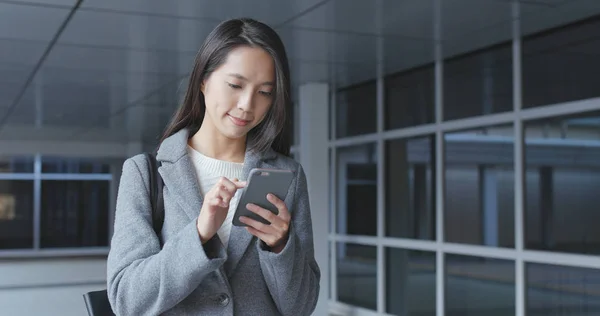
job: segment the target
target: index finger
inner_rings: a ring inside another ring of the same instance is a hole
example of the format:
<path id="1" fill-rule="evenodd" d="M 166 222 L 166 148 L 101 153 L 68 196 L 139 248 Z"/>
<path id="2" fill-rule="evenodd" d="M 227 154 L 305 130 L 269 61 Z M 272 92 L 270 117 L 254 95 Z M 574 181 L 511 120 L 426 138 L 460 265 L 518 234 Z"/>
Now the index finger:
<path id="1" fill-rule="evenodd" d="M 230 180 L 225 177 L 221 177 L 217 183 L 216 183 L 214 188 L 215 188 L 217 192 L 223 189 L 231 194 L 235 194 L 236 190 L 237 190 L 239 185 Z"/>
<path id="2" fill-rule="evenodd" d="M 284 201 L 283 201 L 273 194 L 269 193 L 267 196 L 267 198 L 272 204 L 276 206 L 279 211 L 279 216 L 285 219 L 289 219 L 289 213 L 287 207 L 287 206 Z"/>

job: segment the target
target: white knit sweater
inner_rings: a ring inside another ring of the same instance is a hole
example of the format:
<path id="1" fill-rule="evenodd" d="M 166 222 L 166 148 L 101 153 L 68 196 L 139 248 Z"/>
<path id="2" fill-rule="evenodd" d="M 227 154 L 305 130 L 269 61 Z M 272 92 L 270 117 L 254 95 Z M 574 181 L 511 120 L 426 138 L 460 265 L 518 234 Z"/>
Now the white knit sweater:
<path id="1" fill-rule="evenodd" d="M 220 177 L 225 177 L 231 180 L 235 178 L 242 179 L 243 164 L 220 160 L 205 156 L 188 145 L 187 150 L 197 175 L 201 193 L 203 196 L 213 187 Z M 232 219 L 240 197 L 240 191 L 239 189 L 230 202 L 229 210 L 226 218 L 223 224 L 217 233 L 225 248 L 227 248 L 232 224 Z"/>

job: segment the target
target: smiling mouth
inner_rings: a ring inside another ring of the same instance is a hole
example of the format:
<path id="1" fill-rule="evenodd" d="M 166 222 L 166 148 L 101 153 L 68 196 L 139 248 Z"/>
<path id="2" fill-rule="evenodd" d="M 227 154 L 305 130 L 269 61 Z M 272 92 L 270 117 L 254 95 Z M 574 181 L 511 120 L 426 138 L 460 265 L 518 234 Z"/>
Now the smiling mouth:
<path id="1" fill-rule="evenodd" d="M 248 120 L 244 120 L 233 116 L 228 114 L 228 116 L 233 123 L 238 126 L 245 126 L 247 125 L 252 121 Z"/>

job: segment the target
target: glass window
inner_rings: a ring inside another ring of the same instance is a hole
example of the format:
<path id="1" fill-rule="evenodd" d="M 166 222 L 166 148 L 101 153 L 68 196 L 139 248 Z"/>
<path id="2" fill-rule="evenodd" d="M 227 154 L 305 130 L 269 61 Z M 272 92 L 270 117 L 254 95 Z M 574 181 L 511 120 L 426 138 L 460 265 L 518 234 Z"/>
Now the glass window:
<path id="1" fill-rule="evenodd" d="M 33 206 L 34 200 L 33 195 L 33 181 L 11 180 L 0 180 L 0 249 L 8 249 L 33 248 Z"/>
<path id="2" fill-rule="evenodd" d="M 600 51 L 600 39 L 597 32 L 600 28 L 600 15 L 593 18 L 524 38 L 522 42 L 522 59 L 523 107 L 527 108 L 545 105 L 585 99 L 600 96 L 600 90 L 597 83 L 597 77 L 600 72 L 600 62 L 598 58 Z"/>
<path id="3" fill-rule="evenodd" d="M 41 247 L 45 248 L 64 247 L 85 247 L 108 246 L 108 227 L 110 187 L 110 181 L 84 181 L 48 180 L 42 182 L 41 221 Z"/>
<path id="4" fill-rule="evenodd" d="M 445 314 L 451 316 L 469 316 L 473 315 L 500 316 L 515 315 L 515 267 L 512 261 L 460 255 L 446 255 L 445 280 Z"/>
<path id="5" fill-rule="evenodd" d="M 108 161 L 100 160 L 96 158 L 74 158 L 56 157 L 44 156 L 42 159 L 42 173 L 61 173 L 92 174 L 106 174 L 110 173 L 110 162 Z"/>
<path id="6" fill-rule="evenodd" d="M 377 163 L 376 144 L 369 144 L 358 146 L 339 148 L 337 154 L 337 233 L 342 234 L 370 235 L 374 237 L 377 233 Z"/>
<path id="7" fill-rule="evenodd" d="M 435 135 L 422 138 L 393 140 L 386 143 L 386 170 L 385 174 L 386 194 L 386 217 L 385 226 L 387 236 L 428 240 L 435 240 L 436 236 L 435 185 Z"/>
<path id="8" fill-rule="evenodd" d="M 526 200 L 525 235 L 526 247 L 530 249 L 587 254 L 600 254 L 600 232 L 597 224 L 600 220 L 600 213 L 598 207 L 600 200 L 600 112 L 596 112 L 575 116 L 550 118 L 525 123 Z"/>
<path id="9" fill-rule="evenodd" d="M 445 61 L 443 74 L 444 120 L 450 120 L 509 111 L 513 110 L 512 75 L 512 46 L 508 43 L 484 50 L 479 51 Z"/>
<path id="10" fill-rule="evenodd" d="M 354 244 L 337 243 L 337 289 L 338 299 L 340 302 L 373 310 L 377 310 L 377 248 L 373 246 L 358 245 Z"/>
<path id="11" fill-rule="evenodd" d="M 600 297 L 598 293 L 600 275 L 600 271 L 596 269 L 565 267 L 543 264 L 536 264 L 530 263 L 526 265 L 526 314 L 529 316 L 544 316 L 548 315 L 559 316 L 588 315 L 598 315 L 600 312 Z"/>
<path id="12" fill-rule="evenodd" d="M 371 81 L 362 84 L 338 90 L 336 98 L 337 103 L 336 110 L 336 137 L 338 138 L 373 133 L 377 131 L 376 127 L 377 123 L 377 112 L 376 81 Z"/>
<path id="13" fill-rule="evenodd" d="M 409 315 L 432 316 L 436 316 L 436 254 L 431 252 L 406 250 L 402 249 L 386 248 L 386 284 L 387 290 L 386 305 L 386 310 L 387 314 L 398 315 Z"/>
<path id="14" fill-rule="evenodd" d="M 0 173 L 34 173 L 34 157 L 28 156 L 0 156 Z"/>
<path id="15" fill-rule="evenodd" d="M 444 135 L 446 172 L 445 183 L 445 240 L 449 242 L 483 245 L 497 247 L 514 247 L 514 138 L 512 125 L 506 125 L 449 133 Z"/>
<path id="16" fill-rule="evenodd" d="M 435 95 L 435 78 L 433 64 L 392 75 L 385 78 L 385 128 L 389 130 L 408 127 L 425 124 L 434 123 Z"/>

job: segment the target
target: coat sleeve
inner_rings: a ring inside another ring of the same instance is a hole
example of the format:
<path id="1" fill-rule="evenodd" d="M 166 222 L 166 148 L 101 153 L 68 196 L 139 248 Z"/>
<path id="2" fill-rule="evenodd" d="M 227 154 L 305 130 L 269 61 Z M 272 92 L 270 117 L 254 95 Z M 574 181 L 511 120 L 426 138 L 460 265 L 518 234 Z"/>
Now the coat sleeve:
<path id="1" fill-rule="evenodd" d="M 218 240 L 214 238 L 202 245 L 196 226 L 196 220 L 192 221 L 161 247 L 152 225 L 152 214 L 148 187 L 149 175 L 140 171 L 148 168 L 139 169 L 133 157 L 125 161 L 118 192 L 113 235 L 107 262 L 107 292 L 112 309 L 118 315 L 157 315 L 173 307 L 197 288 L 205 276 L 218 268 L 224 263 L 226 255 Z"/>
<path id="2" fill-rule="evenodd" d="M 315 309 L 320 289 L 320 270 L 314 256 L 314 250 L 311 214 L 306 177 L 301 165 L 298 169 L 295 191 L 295 197 L 290 210 L 292 217 L 290 225 L 288 241 L 283 250 L 277 254 L 269 251 L 267 246 L 262 242 L 258 242 L 260 262 L 264 277 L 272 297 L 282 315 L 310 315 Z"/>

